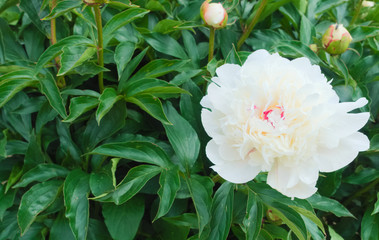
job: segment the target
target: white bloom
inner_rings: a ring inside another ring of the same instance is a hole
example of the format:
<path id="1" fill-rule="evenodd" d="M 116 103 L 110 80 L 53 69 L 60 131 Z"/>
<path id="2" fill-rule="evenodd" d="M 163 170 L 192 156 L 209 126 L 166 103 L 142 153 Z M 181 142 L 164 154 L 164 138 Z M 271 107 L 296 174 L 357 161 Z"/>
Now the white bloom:
<path id="1" fill-rule="evenodd" d="M 357 131 L 365 125 L 369 117 L 369 113 L 347 113 L 368 103 L 364 97 L 354 102 L 339 103 L 339 98 L 320 70 L 319 66 L 312 65 L 307 58 L 299 58 L 291 61 L 276 54 L 270 55 L 266 50 L 258 50 L 251 54 L 242 67 L 234 64 L 226 64 L 218 68 L 216 72 L 218 77 L 214 77 L 208 88 L 208 93 L 202 100 L 202 120 L 205 130 L 212 139 L 206 147 L 206 155 L 215 166 L 211 167 L 223 178 L 234 183 L 244 183 L 250 181 L 261 171 L 268 171 L 267 183 L 280 192 L 290 197 L 307 198 L 317 191 L 316 184 L 319 172 L 330 172 L 335 171 L 345 166 L 354 160 L 359 151 L 366 151 L 369 147 L 369 140 L 365 135 Z"/>
<path id="2" fill-rule="evenodd" d="M 208 1 L 205 1 L 202 5 L 200 10 L 201 16 L 206 24 L 215 28 L 221 28 L 225 27 L 227 22 L 228 16 L 226 11 L 222 5 L 221 3 L 208 3 Z"/>
<path id="3" fill-rule="evenodd" d="M 374 7 L 375 6 L 375 2 L 373 1 L 363 1 L 362 4 L 363 7 Z"/>

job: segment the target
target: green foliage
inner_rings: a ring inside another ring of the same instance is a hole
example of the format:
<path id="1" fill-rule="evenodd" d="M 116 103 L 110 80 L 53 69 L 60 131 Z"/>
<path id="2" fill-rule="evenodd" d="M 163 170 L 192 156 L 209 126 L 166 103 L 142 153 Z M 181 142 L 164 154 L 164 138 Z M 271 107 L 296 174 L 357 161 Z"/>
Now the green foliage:
<path id="1" fill-rule="evenodd" d="M 379 114 L 379 44 L 378 3 L 373 7 L 358 7 L 360 0 L 320 0 L 316 1 L 294 0 L 268 1 L 253 30 L 238 50 L 237 43 L 254 17 L 263 1 L 233 0 L 224 1 L 229 19 L 227 27 L 216 31 L 214 57 L 208 64 L 209 29 L 204 26 L 199 14 L 202 0 L 163 0 L 109 1 L 101 7 L 103 33 L 104 67 L 99 62 L 99 44 L 98 27 L 93 7 L 78 0 L 0 0 L 0 239 L 212 239 L 379 239 L 379 128 L 377 123 Z M 370 150 L 359 154 L 352 164 L 336 172 L 321 174 L 317 185 L 319 191 L 307 200 L 289 199 L 267 185 L 265 173 L 261 173 L 255 180 L 245 184 L 234 184 L 224 181 L 211 169 L 204 150 L 208 139 L 201 123 L 201 100 L 205 93 L 207 84 L 216 73 L 216 68 L 224 63 L 243 64 L 250 52 L 260 49 L 276 52 L 289 59 L 304 57 L 321 67 L 322 72 L 331 83 L 342 101 L 352 101 L 364 96 L 370 103 L 361 109 L 371 113 L 370 121 L 362 130 L 371 140 Z M 343 23 L 354 39 L 348 51 L 339 56 L 331 56 L 322 49 L 320 38 L 329 25 L 336 22 Z M 99 72 L 104 75 L 104 90 L 100 92 L 97 81 Z M 318 52 L 311 51 L 309 44 L 316 44 Z"/>

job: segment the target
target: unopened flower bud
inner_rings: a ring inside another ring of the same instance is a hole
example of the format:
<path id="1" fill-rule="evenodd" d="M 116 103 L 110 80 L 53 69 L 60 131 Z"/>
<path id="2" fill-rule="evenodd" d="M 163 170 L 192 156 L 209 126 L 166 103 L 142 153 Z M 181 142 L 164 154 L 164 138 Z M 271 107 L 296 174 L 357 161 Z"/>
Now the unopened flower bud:
<path id="1" fill-rule="evenodd" d="M 204 21 L 206 25 L 211 26 L 215 28 L 222 28 L 226 26 L 227 21 L 228 17 L 227 13 L 225 9 L 222 5 L 221 3 L 209 3 L 210 1 L 206 0 L 202 5 L 200 11 L 201 16 Z"/>
<path id="2" fill-rule="evenodd" d="M 375 2 L 373 1 L 363 1 L 362 4 L 363 7 L 374 7 L 375 6 Z"/>
<path id="3" fill-rule="evenodd" d="M 352 40 L 352 38 L 349 32 L 344 28 L 342 24 L 332 24 L 327 30 L 324 34 L 322 38 L 322 43 L 325 50 L 329 53 L 333 55 L 338 55 L 344 53 L 348 47 Z"/>
<path id="4" fill-rule="evenodd" d="M 266 216 L 269 221 L 277 225 L 279 225 L 283 224 L 283 222 L 281 218 L 277 215 L 274 213 L 273 212 L 271 209 L 268 209 L 266 212 Z"/>

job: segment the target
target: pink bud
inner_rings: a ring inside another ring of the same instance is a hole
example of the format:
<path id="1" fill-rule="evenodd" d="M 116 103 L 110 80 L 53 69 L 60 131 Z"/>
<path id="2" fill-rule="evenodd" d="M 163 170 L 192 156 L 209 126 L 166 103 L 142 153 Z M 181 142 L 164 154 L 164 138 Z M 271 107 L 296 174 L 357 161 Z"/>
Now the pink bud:
<path id="1" fill-rule="evenodd" d="M 342 24 L 332 24 L 327 30 L 324 34 L 322 38 L 322 43 L 325 50 L 329 53 L 333 55 L 343 54 L 341 53 L 345 52 L 349 45 L 352 40 L 352 38 L 349 32 L 344 28 Z"/>
<path id="2" fill-rule="evenodd" d="M 210 3 L 206 0 L 202 5 L 200 11 L 201 16 L 204 21 L 206 25 L 211 26 L 215 28 L 221 28 L 225 27 L 227 22 L 228 16 L 226 11 L 222 5 L 221 3 Z"/>

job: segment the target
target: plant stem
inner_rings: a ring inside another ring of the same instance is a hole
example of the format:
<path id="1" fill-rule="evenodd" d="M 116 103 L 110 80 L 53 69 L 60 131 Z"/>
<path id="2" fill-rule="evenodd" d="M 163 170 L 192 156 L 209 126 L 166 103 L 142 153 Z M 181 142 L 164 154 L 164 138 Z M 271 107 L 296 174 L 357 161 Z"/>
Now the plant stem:
<path id="1" fill-rule="evenodd" d="M 250 34 L 257 23 L 268 1 L 269 0 L 262 0 L 262 1 L 255 15 L 252 20 L 248 26 L 247 30 L 243 33 L 237 44 L 237 50 L 239 50 L 247 38 Z"/>
<path id="2" fill-rule="evenodd" d="M 355 9 L 354 15 L 349 25 L 353 25 L 357 19 L 359 15 L 360 11 L 362 7 L 362 4 L 363 0 L 360 0 L 358 4 Z"/>
<path id="3" fill-rule="evenodd" d="M 209 45 L 209 47 L 208 62 L 209 62 L 213 59 L 214 47 L 215 33 L 215 29 L 214 27 L 210 27 Z"/>
<path id="4" fill-rule="evenodd" d="M 102 22 L 101 13 L 99 5 L 94 5 L 93 7 L 94 9 L 96 21 L 98 36 L 98 47 L 97 45 L 98 52 L 97 54 L 98 58 L 98 62 L 99 66 L 104 67 L 104 56 L 103 45 L 103 35 Z M 103 72 L 100 72 L 98 75 L 98 81 L 100 93 L 102 93 L 104 89 L 103 76 Z"/>
<path id="5" fill-rule="evenodd" d="M 379 179 L 376 179 L 376 180 L 367 185 L 363 188 L 358 191 L 353 195 L 347 199 L 347 200 L 343 202 L 343 205 L 347 206 L 351 202 L 356 198 L 360 196 L 366 192 L 373 188 L 379 183 Z"/>

